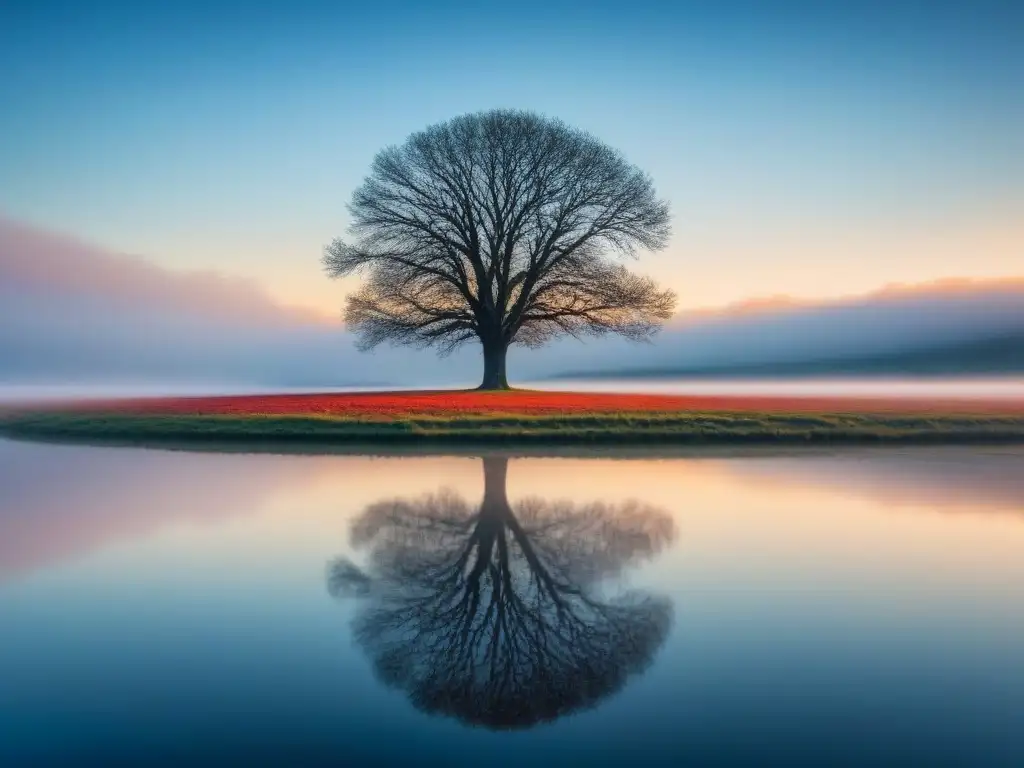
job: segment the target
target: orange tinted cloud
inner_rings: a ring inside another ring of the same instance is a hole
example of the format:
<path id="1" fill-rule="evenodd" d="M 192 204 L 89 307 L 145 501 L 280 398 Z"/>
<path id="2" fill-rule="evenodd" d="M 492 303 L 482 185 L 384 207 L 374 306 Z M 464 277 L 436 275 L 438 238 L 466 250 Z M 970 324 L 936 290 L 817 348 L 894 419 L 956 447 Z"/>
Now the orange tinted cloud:
<path id="1" fill-rule="evenodd" d="M 812 300 L 781 294 L 747 299 L 731 303 L 721 307 L 711 307 L 682 312 L 673 319 L 672 325 L 683 326 L 706 321 L 725 321 L 759 315 L 775 315 L 792 311 L 831 308 L 852 307 L 866 304 L 911 299 L 933 299 L 938 300 L 985 295 L 1008 297 L 1019 296 L 1024 303 L 1024 277 L 1010 277 L 990 279 L 976 278 L 949 277 L 920 283 L 889 283 L 874 291 L 831 299 Z"/>
<path id="2" fill-rule="evenodd" d="M 47 296 L 87 297 L 111 302 L 119 306 L 138 306 L 150 311 L 176 311 L 243 325 L 264 325 L 325 324 L 329 320 L 320 313 L 307 309 L 284 306 L 274 301 L 255 281 L 225 276 L 215 272 L 177 272 L 156 266 L 140 258 L 112 253 L 65 235 L 47 231 L 0 216 L 0 279 L 5 289 Z"/>

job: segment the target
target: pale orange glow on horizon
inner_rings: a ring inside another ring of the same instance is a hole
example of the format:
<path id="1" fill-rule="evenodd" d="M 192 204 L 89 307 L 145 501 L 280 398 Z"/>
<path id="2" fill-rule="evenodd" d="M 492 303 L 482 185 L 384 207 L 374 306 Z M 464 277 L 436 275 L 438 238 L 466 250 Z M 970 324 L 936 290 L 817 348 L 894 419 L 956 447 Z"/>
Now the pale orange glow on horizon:
<path id="1" fill-rule="evenodd" d="M 687 232 L 682 226 L 667 251 L 643 255 L 628 266 L 659 281 L 677 292 L 679 299 L 677 317 L 686 313 L 759 311 L 781 308 L 791 304 L 811 304 L 921 289 L 955 290 L 961 284 L 988 282 L 1020 285 L 1024 280 L 1024 213 L 1011 206 L 1009 210 L 899 226 L 849 223 L 829 229 L 818 226 L 771 228 L 722 226 L 714 231 Z M 300 265 L 294 257 L 276 262 L 270 253 L 254 267 L 271 296 L 283 303 L 306 307 L 327 318 L 340 318 L 345 295 L 359 283 L 358 278 L 331 281 L 320 271 L 315 248 Z"/>
<path id="2" fill-rule="evenodd" d="M 807 228 L 730 230 L 724 226 L 712 232 L 679 232 L 666 252 L 643 255 L 629 267 L 651 276 L 678 293 L 679 301 L 673 324 L 718 316 L 730 317 L 829 303 L 929 291 L 941 296 L 972 288 L 1024 290 L 1024 211 L 1016 218 L 1011 211 L 952 220 L 931 226 L 876 227 L 863 230 Z M 102 291 L 113 298 L 160 303 L 174 297 L 219 315 L 251 318 L 275 316 L 292 322 L 341 327 L 345 296 L 359 285 L 359 276 L 332 281 L 322 271 L 319 260 L 321 244 L 309 237 L 292 242 L 283 240 L 243 247 L 197 237 L 165 244 L 163 248 L 123 247 L 108 243 L 96 244 L 62 232 L 55 232 L 0 216 L 0 244 L 5 246 L 0 265 L 15 280 L 46 288 Z"/>

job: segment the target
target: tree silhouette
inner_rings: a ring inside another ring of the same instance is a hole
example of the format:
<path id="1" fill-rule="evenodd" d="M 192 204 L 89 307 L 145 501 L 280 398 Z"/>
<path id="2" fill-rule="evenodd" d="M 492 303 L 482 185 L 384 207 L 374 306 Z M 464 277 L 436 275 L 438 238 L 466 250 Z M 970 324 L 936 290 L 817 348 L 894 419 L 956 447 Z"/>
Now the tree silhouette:
<path id="1" fill-rule="evenodd" d="M 657 198 L 650 178 L 612 149 L 586 133 L 526 111 L 497 110 L 458 117 L 414 134 L 400 147 L 388 147 L 375 156 L 370 175 L 356 191 L 349 206 L 353 243 L 336 239 L 324 249 L 324 266 L 332 278 L 364 270 L 368 279 L 347 300 L 345 318 L 366 350 L 383 342 L 438 347 L 443 354 L 468 341 L 479 340 L 485 357 L 482 389 L 508 388 L 504 362 L 510 343 L 538 346 L 560 333 L 575 336 L 616 333 L 635 339 L 647 338 L 671 314 L 676 298 L 651 280 L 631 273 L 613 256 L 663 248 L 669 236 L 669 206 Z"/>
<path id="2" fill-rule="evenodd" d="M 511 506 L 506 495 L 507 458 L 484 458 L 485 493 L 477 509 L 449 491 L 413 500 L 394 499 L 373 504 L 352 524 L 353 547 L 368 551 L 369 564 L 364 570 L 345 558 L 328 564 L 328 591 L 337 598 L 356 597 L 363 601 L 354 621 L 355 637 L 384 683 L 404 691 L 418 710 L 455 717 L 464 723 L 496 729 L 524 728 L 590 707 L 619 690 L 630 676 L 646 668 L 671 626 L 671 602 L 636 590 L 605 598 L 600 583 L 659 551 L 674 538 L 674 522 L 666 513 L 638 503 L 577 505 L 530 498 Z"/>

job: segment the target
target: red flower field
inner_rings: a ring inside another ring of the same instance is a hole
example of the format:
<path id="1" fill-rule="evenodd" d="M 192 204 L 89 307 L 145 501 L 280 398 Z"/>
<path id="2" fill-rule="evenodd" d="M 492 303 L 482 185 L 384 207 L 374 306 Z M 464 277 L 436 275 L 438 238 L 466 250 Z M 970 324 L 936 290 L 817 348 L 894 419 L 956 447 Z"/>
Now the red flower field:
<path id="1" fill-rule="evenodd" d="M 996 400 L 817 397 L 685 396 L 650 394 L 581 393 L 521 390 L 503 392 L 449 391 L 375 392 L 332 394 L 300 394 L 151 398 L 67 403 L 62 406 L 81 411 L 134 414 L 203 415 L 312 415 L 388 419 L 417 416 L 564 415 L 691 412 L 792 413 L 832 413 L 1014 415 L 1024 413 L 1024 400 Z"/>

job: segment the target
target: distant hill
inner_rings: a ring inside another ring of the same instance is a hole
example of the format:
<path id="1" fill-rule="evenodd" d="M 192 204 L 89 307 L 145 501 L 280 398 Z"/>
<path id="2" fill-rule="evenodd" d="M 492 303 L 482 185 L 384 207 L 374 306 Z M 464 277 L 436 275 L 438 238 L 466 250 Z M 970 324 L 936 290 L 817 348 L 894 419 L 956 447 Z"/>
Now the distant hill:
<path id="1" fill-rule="evenodd" d="M 739 377 L 764 378 L 818 376 L 842 376 L 861 377 L 893 375 L 935 376 L 1000 375 L 1024 373 L 1024 331 L 984 339 L 908 349 L 902 351 L 855 355 L 820 356 L 812 359 L 705 366 L 666 366 L 567 372 L 553 378 L 648 378 L 684 376 L 689 377 Z"/>

